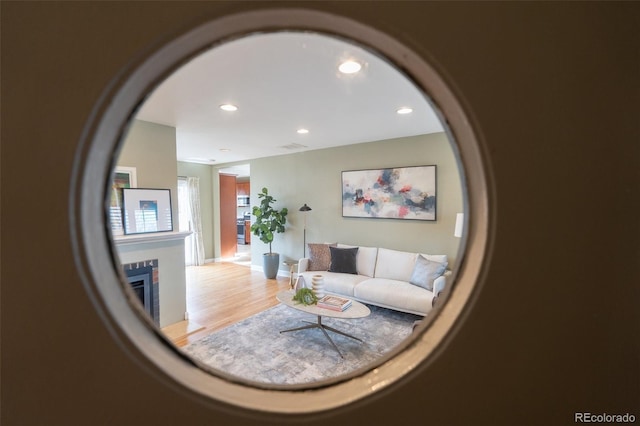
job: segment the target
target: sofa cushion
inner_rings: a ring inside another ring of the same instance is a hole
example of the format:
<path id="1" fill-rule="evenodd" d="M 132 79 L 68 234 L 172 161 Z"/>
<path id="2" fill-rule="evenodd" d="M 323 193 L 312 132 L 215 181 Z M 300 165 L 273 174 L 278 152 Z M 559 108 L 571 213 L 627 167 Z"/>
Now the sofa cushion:
<path id="1" fill-rule="evenodd" d="M 329 246 L 336 246 L 336 244 L 332 244 L 308 243 L 309 253 L 309 262 L 307 270 L 312 271 L 328 271 L 331 259 L 330 251 Z"/>
<path id="2" fill-rule="evenodd" d="M 424 288 L 430 291 L 433 291 L 433 281 L 444 273 L 446 269 L 446 264 L 428 260 L 427 258 L 422 255 L 418 255 L 415 262 L 415 266 L 409 282 L 414 285 Z"/>
<path id="3" fill-rule="evenodd" d="M 357 273 L 368 277 L 374 277 L 377 255 L 378 250 L 377 247 L 366 247 L 360 246 L 356 257 L 356 261 Z M 337 247 L 342 248 L 353 248 L 357 246 L 355 246 L 342 244 L 338 243 Z"/>
<path id="4" fill-rule="evenodd" d="M 347 248 L 329 247 L 331 256 L 331 260 L 329 268 L 329 272 L 345 273 L 350 274 L 357 274 L 356 259 L 358 248 Z"/>
<path id="5" fill-rule="evenodd" d="M 413 253 L 393 250 L 383 248 L 379 248 L 378 251 L 375 273 L 375 278 L 387 278 L 387 279 L 404 281 L 408 282 L 410 280 L 414 267 L 417 254 Z"/>
<path id="6" fill-rule="evenodd" d="M 306 288 L 307 287 L 311 288 L 313 275 L 322 275 L 324 278 L 324 292 L 331 293 L 350 297 L 354 297 L 354 290 L 360 282 L 370 279 L 369 277 L 358 275 L 317 271 L 318 272 L 305 272 L 301 274 L 304 276 Z"/>
<path id="7" fill-rule="evenodd" d="M 431 309 L 432 305 L 433 293 L 422 288 L 404 281 L 376 278 L 361 281 L 355 288 L 354 295 L 361 301 L 395 309 L 401 306 L 401 310 L 426 315 Z"/>

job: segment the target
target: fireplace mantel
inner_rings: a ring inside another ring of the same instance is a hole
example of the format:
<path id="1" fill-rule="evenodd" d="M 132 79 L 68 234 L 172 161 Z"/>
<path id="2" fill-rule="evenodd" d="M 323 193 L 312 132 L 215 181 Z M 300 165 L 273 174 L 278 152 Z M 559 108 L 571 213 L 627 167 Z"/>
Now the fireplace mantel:
<path id="1" fill-rule="evenodd" d="M 159 279 L 158 289 L 159 301 L 159 320 L 161 328 L 183 320 L 186 315 L 186 278 L 185 255 L 185 238 L 189 236 L 192 232 L 161 232 L 155 233 L 115 236 L 114 243 L 121 264 L 135 263 L 157 258 Z"/>
<path id="2" fill-rule="evenodd" d="M 183 239 L 192 234 L 190 231 L 182 231 L 178 232 L 164 232 L 140 234 L 115 236 L 114 238 L 114 242 L 117 246 L 131 244 L 150 243 Z"/>

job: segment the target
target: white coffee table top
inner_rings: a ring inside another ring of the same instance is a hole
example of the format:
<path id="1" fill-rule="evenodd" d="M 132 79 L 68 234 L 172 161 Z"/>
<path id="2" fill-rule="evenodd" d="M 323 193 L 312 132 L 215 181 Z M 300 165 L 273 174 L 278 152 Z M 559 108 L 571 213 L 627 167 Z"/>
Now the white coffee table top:
<path id="1" fill-rule="evenodd" d="M 315 305 L 304 305 L 298 302 L 292 300 L 295 293 L 294 289 L 278 293 L 276 297 L 278 301 L 288 306 L 301 311 L 320 316 L 336 318 L 341 318 L 350 319 L 366 317 L 370 315 L 370 309 L 365 305 L 352 299 L 352 305 L 344 311 L 336 311 L 329 309 L 319 307 Z"/>

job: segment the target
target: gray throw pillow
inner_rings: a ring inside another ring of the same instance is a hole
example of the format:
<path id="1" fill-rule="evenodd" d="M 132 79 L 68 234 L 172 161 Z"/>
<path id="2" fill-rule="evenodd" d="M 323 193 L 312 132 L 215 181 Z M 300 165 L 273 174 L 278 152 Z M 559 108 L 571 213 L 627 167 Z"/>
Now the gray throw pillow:
<path id="1" fill-rule="evenodd" d="M 418 255 L 410 281 L 411 284 L 424 288 L 430 291 L 433 291 L 433 283 L 435 279 L 444 274 L 447 264 L 438 262 L 430 261 L 421 255 Z"/>
<path id="2" fill-rule="evenodd" d="M 357 274 L 357 269 L 356 258 L 358 250 L 358 247 L 352 248 L 344 248 L 330 247 L 331 261 L 329 269 L 329 272 L 333 272 L 353 274 Z"/>

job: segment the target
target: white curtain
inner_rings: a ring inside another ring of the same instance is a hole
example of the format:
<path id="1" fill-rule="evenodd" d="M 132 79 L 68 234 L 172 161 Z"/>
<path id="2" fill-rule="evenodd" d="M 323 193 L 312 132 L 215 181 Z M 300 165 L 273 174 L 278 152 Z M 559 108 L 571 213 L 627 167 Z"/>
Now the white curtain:
<path id="1" fill-rule="evenodd" d="M 202 230 L 199 185 L 199 178 L 193 177 L 179 177 L 178 182 L 179 229 L 179 231 L 189 231 L 193 233 L 185 239 L 185 263 L 189 266 L 193 265 L 196 266 L 204 264 L 204 248 Z"/>
<path id="2" fill-rule="evenodd" d="M 202 231 L 201 210 L 200 203 L 199 182 L 199 178 L 195 177 L 188 177 L 187 180 L 188 193 L 189 197 L 191 231 L 193 232 L 191 240 L 191 254 L 192 258 L 190 263 L 197 266 L 205 264 L 205 258 Z"/>

